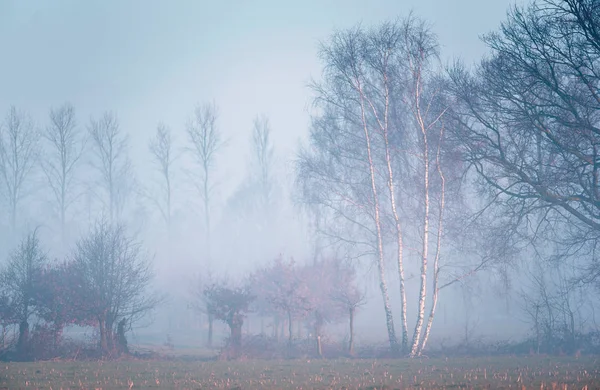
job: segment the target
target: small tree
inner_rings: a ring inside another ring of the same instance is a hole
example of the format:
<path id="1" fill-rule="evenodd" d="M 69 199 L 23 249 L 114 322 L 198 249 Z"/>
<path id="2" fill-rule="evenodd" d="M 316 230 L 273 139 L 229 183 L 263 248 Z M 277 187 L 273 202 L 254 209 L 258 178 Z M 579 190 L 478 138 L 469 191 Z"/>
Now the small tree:
<path id="1" fill-rule="evenodd" d="M 238 357 L 242 346 L 242 328 L 245 317 L 254 298 L 248 286 L 242 286 L 234 287 L 212 284 L 204 288 L 204 293 L 207 302 L 207 306 L 216 319 L 224 322 L 229 326 L 231 334 L 230 344 L 234 357 Z"/>
<path id="2" fill-rule="evenodd" d="M 159 297 L 149 292 L 149 288 L 154 276 L 149 262 L 143 254 L 141 244 L 126 235 L 125 227 L 118 225 L 110 225 L 105 220 L 96 223 L 89 235 L 79 240 L 73 255 L 73 262 L 82 279 L 81 285 L 76 286 L 77 293 L 84 299 L 85 304 L 83 308 L 87 318 L 91 318 L 97 321 L 100 333 L 100 345 L 103 353 L 108 354 L 122 351 L 124 346 L 115 342 L 116 328 L 122 319 L 128 319 L 129 325 L 148 314 L 159 303 Z"/>
<path id="3" fill-rule="evenodd" d="M 2 274 L 2 281 L 5 289 L 14 307 L 15 320 L 19 325 L 19 336 L 17 344 L 17 354 L 22 355 L 25 351 L 29 335 L 29 322 L 30 316 L 34 313 L 35 303 L 35 275 L 40 272 L 47 260 L 46 256 L 42 251 L 36 229 L 23 239 L 17 249 L 13 251 L 5 268 Z"/>

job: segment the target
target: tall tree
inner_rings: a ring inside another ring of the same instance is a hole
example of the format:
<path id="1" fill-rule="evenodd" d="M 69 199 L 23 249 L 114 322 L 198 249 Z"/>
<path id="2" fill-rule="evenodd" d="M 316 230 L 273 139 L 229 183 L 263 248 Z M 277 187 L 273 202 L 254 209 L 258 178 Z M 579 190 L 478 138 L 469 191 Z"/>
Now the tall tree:
<path id="1" fill-rule="evenodd" d="M 170 129 L 165 124 L 161 123 L 157 127 L 156 133 L 149 143 L 149 149 L 151 153 L 153 162 L 160 176 L 159 189 L 159 194 L 153 198 L 161 214 L 167 228 L 167 231 L 170 238 L 171 232 L 172 206 L 173 178 L 174 173 L 173 166 L 177 156 L 175 155 L 173 147 L 173 141 Z"/>
<path id="2" fill-rule="evenodd" d="M 46 142 L 46 152 L 42 163 L 42 167 L 58 209 L 60 224 L 62 245 L 65 246 L 66 235 L 65 230 L 67 211 L 76 199 L 75 186 L 75 180 L 76 170 L 84 149 L 85 142 L 77 126 L 74 107 L 70 104 L 66 103 L 59 107 L 51 110 L 49 116 L 50 122 L 42 134 Z"/>
<path id="3" fill-rule="evenodd" d="M 252 165 L 253 171 L 252 178 L 256 183 L 258 191 L 258 204 L 260 212 L 268 212 L 271 207 L 273 188 L 273 176 L 274 150 L 271 138 L 271 132 L 270 121 L 266 115 L 262 115 L 255 118 L 252 134 Z"/>
<path id="4" fill-rule="evenodd" d="M 0 173 L 9 210 L 10 216 L 10 226 L 13 234 L 16 234 L 17 222 L 17 217 L 19 205 L 27 193 L 26 188 L 27 182 L 30 178 L 37 156 L 37 132 L 31 119 L 27 114 L 12 106 L 7 113 L 3 124 L 0 128 Z"/>
<path id="5" fill-rule="evenodd" d="M 313 119 L 309 147 L 301 152 L 298 165 L 298 179 L 304 203 L 319 209 L 324 221 L 319 228 L 332 243 L 345 245 L 355 258 L 367 255 L 375 257 L 391 349 L 416 356 L 424 349 L 435 313 L 439 289 L 438 285 L 444 216 L 447 168 L 451 168 L 455 180 L 461 164 L 453 164 L 451 149 L 444 140 L 444 117 L 448 104 L 443 93 L 443 85 L 436 75 L 438 49 L 436 38 L 423 21 L 410 16 L 402 20 L 387 22 L 368 30 L 358 27 L 336 33 L 322 49 L 322 58 L 325 64 L 324 81 L 313 85 L 319 112 Z M 411 248 L 408 256 L 419 258 L 421 283 L 417 292 L 417 311 L 412 340 L 408 338 L 407 315 L 407 296 L 405 282 L 405 249 Z M 400 288 L 402 343 L 397 342 L 387 283 L 387 260 L 392 249 Z M 425 326 L 428 291 L 432 291 L 429 317 Z M 458 191 L 451 198 L 460 199 Z M 433 257 L 433 271 L 428 265 Z"/>
<path id="6" fill-rule="evenodd" d="M 106 193 L 109 219 L 111 223 L 116 222 L 120 219 L 126 200 L 131 190 L 132 174 L 131 162 L 128 155 L 128 136 L 121 131 L 116 115 L 107 111 L 100 119 L 90 119 L 89 131 L 91 139 L 91 147 L 94 157 L 92 164 L 99 174 L 100 178 L 99 184 Z"/>
<path id="7" fill-rule="evenodd" d="M 210 210 L 213 191 L 215 185 L 213 176 L 217 155 L 224 145 L 221 132 L 217 126 L 218 110 L 215 102 L 204 104 L 195 108 L 194 115 L 187 126 L 187 131 L 189 146 L 187 149 L 191 156 L 196 167 L 192 173 L 193 180 L 199 192 L 204 208 L 205 235 L 209 263 L 211 254 L 210 245 L 211 221 L 211 215 Z"/>

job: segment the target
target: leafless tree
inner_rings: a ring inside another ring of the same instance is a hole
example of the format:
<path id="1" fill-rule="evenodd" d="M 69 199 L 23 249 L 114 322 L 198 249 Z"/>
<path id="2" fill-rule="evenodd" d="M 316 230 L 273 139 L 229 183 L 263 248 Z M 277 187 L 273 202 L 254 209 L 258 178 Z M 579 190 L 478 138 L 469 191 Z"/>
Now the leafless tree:
<path id="1" fill-rule="evenodd" d="M 150 290 L 154 275 L 149 261 L 144 254 L 141 244 L 128 236 L 123 226 L 99 220 L 93 227 L 89 235 L 79 240 L 72 256 L 75 268 L 81 275 L 81 285 L 76 286 L 78 296 L 85 297 L 83 311 L 90 317 L 97 321 L 100 334 L 100 345 L 103 352 L 109 354 L 119 350 L 120 344 L 116 338 L 119 325 L 123 319 L 130 325 L 148 314 L 160 302 L 160 297 L 154 294 Z"/>
<path id="2" fill-rule="evenodd" d="M 268 212 L 270 204 L 272 200 L 273 183 L 273 179 L 274 150 L 271 139 L 271 129 L 269 120 L 267 116 L 263 115 L 255 117 L 252 135 L 252 139 L 254 179 L 258 185 L 259 191 L 259 203 L 261 212 Z"/>
<path id="3" fill-rule="evenodd" d="M 169 237 L 171 233 L 172 203 L 173 183 L 173 174 L 174 176 L 173 166 L 177 157 L 174 152 L 171 131 L 165 124 L 161 123 L 157 127 L 156 134 L 150 142 L 149 149 L 152 155 L 152 159 L 160 176 L 160 191 L 158 196 L 153 198 L 159 210 L 166 225 Z"/>
<path id="4" fill-rule="evenodd" d="M 46 142 L 46 152 L 42 163 L 42 167 L 58 209 L 60 221 L 62 244 L 64 248 L 66 238 L 65 229 L 67 211 L 78 195 L 75 191 L 75 178 L 77 167 L 81 159 L 85 144 L 83 137 L 77 126 L 74 107 L 70 104 L 66 103 L 59 107 L 51 110 L 49 116 L 50 122 L 42 135 Z"/>
<path id="5" fill-rule="evenodd" d="M 34 311 L 35 285 L 35 278 L 47 261 L 46 255 L 41 248 L 36 229 L 23 239 L 17 249 L 13 251 L 9 258 L 9 260 L 2 273 L 2 281 L 3 287 L 8 294 L 16 309 L 16 320 L 19 325 L 19 336 L 17 346 L 18 353 L 24 353 L 27 343 L 29 335 L 29 320 Z"/>
<path id="6" fill-rule="evenodd" d="M 204 209 L 204 218 L 206 234 L 206 241 L 209 260 L 210 262 L 210 236 L 211 226 L 210 211 L 214 182 L 213 176 L 217 155 L 224 145 L 221 132 L 217 126 L 218 110 L 216 103 L 212 102 L 196 107 L 193 118 L 187 125 L 187 131 L 189 146 L 187 149 L 191 156 L 196 167 L 192 172 L 192 176 L 203 203 Z"/>
<path id="7" fill-rule="evenodd" d="M 9 110 L 6 116 L 3 124 L 0 128 L 0 173 L 9 210 L 10 216 L 10 226 L 14 235 L 16 233 L 17 217 L 19 205 L 27 193 L 26 188 L 36 161 L 38 144 L 38 134 L 30 117 L 26 114 L 13 106 Z"/>
<path id="8" fill-rule="evenodd" d="M 493 54 L 483 61 L 473 73 L 458 65 L 451 70 L 452 88 L 459 104 L 454 115 L 457 121 L 455 138 L 476 176 L 476 183 L 488 202 L 489 208 L 504 216 L 515 241 L 526 241 L 538 247 L 555 246 L 554 252 L 546 255 L 560 262 L 570 257 L 579 257 L 582 280 L 593 281 L 600 273 L 597 263 L 582 261 L 593 258 L 600 236 L 600 205 L 598 192 L 600 125 L 600 98 L 598 91 L 600 76 L 597 65 L 600 58 L 600 41 L 597 27 L 600 23 L 596 2 L 584 0 L 539 0 L 526 7 L 514 7 L 498 32 L 486 35 L 485 40 Z"/>
<path id="9" fill-rule="evenodd" d="M 100 178 L 99 184 L 106 194 L 107 198 L 109 219 L 111 223 L 116 222 L 120 219 L 127 198 L 132 188 L 132 169 L 130 160 L 128 154 L 128 137 L 121 130 L 116 115 L 110 112 L 106 112 L 101 118 L 97 119 L 91 118 L 89 126 L 89 131 L 91 138 L 91 148 L 94 156 L 93 167 L 98 171 Z"/>

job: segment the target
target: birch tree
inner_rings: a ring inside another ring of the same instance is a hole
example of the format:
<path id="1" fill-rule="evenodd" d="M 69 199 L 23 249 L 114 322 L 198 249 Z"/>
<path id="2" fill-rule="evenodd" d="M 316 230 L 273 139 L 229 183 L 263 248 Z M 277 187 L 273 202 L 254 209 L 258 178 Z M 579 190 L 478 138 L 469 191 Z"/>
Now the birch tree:
<path id="1" fill-rule="evenodd" d="M 375 256 L 386 318 L 390 348 L 415 357 L 425 348 L 435 313 L 440 286 L 439 277 L 444 218 L 447 168 L 451 167 L 453 180 L 461 165 L 450 163 L 452 155 L 444 139 L 444 118 L 447 107 L 443 85 L 436 77 L 438 48 L 436 38 L 421 20 L 411 16 L 400 21 L 385 23 L 368 30 L 360 27 L 334 34 L 322 51 L 322 58 L 325 63 L 324 82 L 314 84 L 318 113 L 313 119 L 309 148 L 302 150 L 298 165 L 298 178 L 304 202 L 324 211 L 325 219 L 321 233 L 334 243 L 350 247 L 357 257 Z M 414 330 L 409 341 L 405 272 L 406 255 L 419 259 L 420 267 L 416 317 Z M 396 340 L 393 317 L 389 299 L 386 265 L 390 255 L 394 257 L 400 289 L 401 345 Z M 430 308 L 429 317 L 425 314 L 428 304 Z M 433 257 L 433 271 L 428 265 Z M 458 193 L 453 193 L 453 198 L 459 199 Z M 433 287 L 427 282 L 433 277 Z M 412 249 L 406 254 L 406 246 Z"/>
<path id="2" fill-rule="evenodd" d="M 193 117 L 187 125 L 188 144 L 187 150 L 192 158 L 195 168 L 191 173 L 192 179 L 198 191 L 203 204 L 205 232 L 208 256 L 210 262 L 210 252 L 211 215 L 210 210 L 215 181 L 213 177 L 217 155 L 224 145 L 221 132 L 217 126 L 218 112 L 218 108 L 214 102 L 196 107 Z"/>
<path id="3" fill-rule="evenodd" d="M 38 134 L 30 117 L 25 113 L 12 106 L 9 110 L 0 129 L 0 171 L 5 197 L 9 211 L 10 227 L 13 235 L 16 233 L 19 207 L 22 201 L 26 196 L 28 183 L 32 176 L 36 160 L 38 148 Z"/>
<path id="4" fill-rule="evenodd" d="M 76 183 L 75 178 L 77 168 L 83 153 L 85 142 L 77 126 L 74 107 L 70 104 L 66 103 L 59 107 L 51 110 L 49 116 L 50 123 L 46 127 L 42 135 L 46 143 L 46 151 L 42 165 L 43 170 L 58 210 L 59 216 L 62 246 L 66 245 L 66 235 L 65 228 L 68 209 L 73 203 L 78 195 L 75 190 Z"/>
<path id="5" fill-rule="evenodd" d="M 111 223 L 118 221 L 121 217 L 124 206 L 132 187 L 132 168 L 128 153 L 128 137 L 122 131 L 119 125 L 118 119 L 114 113 L 108 112 L 98 119 L 91 118 L 88 128 L 91 140 L 91 148 L 93 155 L 92 165 L 99 174 L 99 185 L 104 191 L 107 199 L 105 203 L 108 207 L 108 216 Z"/>

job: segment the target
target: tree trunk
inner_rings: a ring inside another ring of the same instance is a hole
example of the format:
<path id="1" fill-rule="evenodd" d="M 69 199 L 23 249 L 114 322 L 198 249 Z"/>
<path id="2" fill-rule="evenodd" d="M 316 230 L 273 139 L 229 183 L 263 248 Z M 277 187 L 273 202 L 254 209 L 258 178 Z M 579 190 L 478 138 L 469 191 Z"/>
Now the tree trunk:
<path id="1" fill-rule="evenodd" d="M 315 326 L 314 330 L 315 330 L 316 352 L 318 357 L 321 358 L 323 357 L 322 352 L 321 335 L 322 331 L 323 321 L 322 317 L 318 314 L 316 314 L 315 322 Z"/>
<path id="2" fill-rule="evenodd" d="M 291 311 L 288 311 L 288 328 L 289 336 L 288 343 L 290 347 L 292 346 L 293 342 L 293 326 L 292 315 Z"/>
<path id="3" fill-rule="evenodd" d="M 370 132 L 366 121 L 364 96 L 360 82 L 357 79 L 357 88 L 360 94 L 361 114 L 369 167 L 371 192 L 374 210 L 374 217 L 376 230 L 377 250 L 378 257 L 377 262 L 380 282 L 380 286 L 386 318 L 386 324 L 389 342 L 392 353 L 397 353 L 398 347 L 395 331 L 392 311 L 390 303 L 385 272 L 385 262 L 383 244 L 383 235 L 381 227 L 380 208 L 378 193 L 376 183 L 376 176 L 372 154 Z"/>
<path id="4" fill-rule="evenodd" d="M 208 332 L 207 345 L 208 347 L 212 347 L 213 345 L 213 324 L 214 322 L 213 315 L 209 313 L 208 316 Z"/>
<path id="5" fill-rule="evenodd" d="M 17 354 L 22 358 L 26 356 L 27 350 L 27 346 L 29 338 L 29 325 L 27 320 L 22 320 L 19 324 L 19 335 L 17 345 Z"/>
<path id="6" fill-rule="evenodd" d="M 349 344 L 348 346 L 349 354 L 352 355 L 354 354 L 354 316 L 355 310 L 353 307 L 349 309 L 349 333 L 350 331 L 349 338 Z"/>
<path id="7" fill-rule="evenodd" d="M 128 344 L 125 334 L 126 319 L 124 318 L 118 323 L 117 336 L 117 340 L 118 352 L 127 354 L 129 353 Z"/>
<path id="8" fill-rule="evenodd" d="M 107 334 L 106 324 L 104 319 L 99 319 L 100 342 L 100 346 L 103 353 L 107 353 L 109 349 L 108 347 Z"/>
<path id="9" fill-rule="evenodd" d="M 420 286 L 417 319 L 415 327 L 410 355 L 412 357 L 417 355 L 420 342 L 425 313 L 425 303 L 427 292 L 427 273 L 429 242 L 429 229 L 430 209 L 429 192 L 430 188 L 429 171 L 429 147 L 427 129 L 423 121 L 420 111 L 420 97 L 419 83 L 417 83 L 416 100 L 416 118 L 419 124 L 422 133 L 423 149 L 423 189 L 424 193 L 423 203 L 424 207 L 421 264 Z"/>
<path id="10" fill-rule="evenodd" d="M 239 357 L 241 352 L 242 346 L 242 334 L 243 320 L 238 318 L 234 318 L 234 319 L 228 322 L 229 327 L 231 332 L 231 349 L 233 357 L 235 358 Z"/>
<path id="11" fill-rule="evenodd" d="M 418 355 L 421 355 L 425 347 L 428 340 L 434 318 L 439 294 L 438 282 L 439 280 L 439 265 L 441 249 L 441 244 L 443 228 L 443 221 L 445 206 L 445 177 L 441 168 L 440 151 L 443 135 L 443 127 L 442 125 L 436 156 L 436 164 L 441 183 L 440 192 L 440 200 L 438 216 L 438 223 L 436 243 L 436 250 L 433 267 L 434 271 L 432 304 L 424 336 L 418 351 Z"/>

